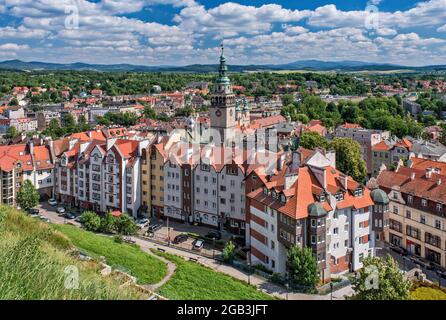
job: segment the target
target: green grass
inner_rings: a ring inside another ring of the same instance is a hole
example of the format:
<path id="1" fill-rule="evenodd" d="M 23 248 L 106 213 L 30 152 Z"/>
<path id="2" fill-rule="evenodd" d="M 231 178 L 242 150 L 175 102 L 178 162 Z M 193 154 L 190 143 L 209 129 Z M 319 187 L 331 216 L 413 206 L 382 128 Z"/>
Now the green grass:
<path id="1" fill-rule="evenodd" d="M 429 287 L 419 287 L 410 293 L 410 295 L 412 300 L 446 300 L 446 293 L 441 290 Z"/>
<path id="2" fill-rule="evenodd" d="M 165 253 L 153 252 L 175 263 L 177 268 L 172 278 L 158 290 L 159 294 L 173 300 L 269 300 L 274 298 L 243 282 L 224 274 L 217 272 L 193 262 L 187 261 L 180 257 Z"/>
<path id="3" fill-rule="evenodd" d="M 57 300 L 61 299 L 76 300 L 108 300 L 147 299 L 147 295 L 142 293 L 134 287 L 119 288 L 123 281 L 117 277 L 113 276 L 102 277 L 99 272 L 101 268 L 96 261 L 82 262 L 74 258 L 71 254 L 73 248 L 71 242 L 66 237 L 45 224 L 9 207 L 0 206 L 0 300 Z M 74 290 L 66 287 L 67 273 L 65 272 L 67 267 L 78 269 L 79 279 L 78 289 Z"/>
<path id="4" fill-rule="evenodd" d="M 137 278 L 138 283 L 143 284 L 154 284 L 162 280 L 167 273 L 167 264 L 144 252 L 137 245 L 121 244 L 114 242 L 113 238 L 95 234 L 78 228 L 74 226 L 66 225 L 54 225 L 55 228 L 67 236 L 73 242 L 75 246 L 89 255 L 97 258 L 101 256 L 105 257 L 107 263 L 113 267 L 128 273 Z"/>

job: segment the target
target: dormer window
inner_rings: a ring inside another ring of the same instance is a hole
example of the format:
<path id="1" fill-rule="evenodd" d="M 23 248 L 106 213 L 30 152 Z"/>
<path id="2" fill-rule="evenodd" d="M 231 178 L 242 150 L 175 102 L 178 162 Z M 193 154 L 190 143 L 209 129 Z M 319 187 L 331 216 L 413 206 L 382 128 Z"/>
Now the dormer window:
<path id="1" fill-rule="evenodd" d="M 336 194 L 335 197 L 337 201 L 341 201 L 344 200 L 344 194 L 341 192 L 340 192 Z"/>
<path id="2" fill-rule="evenodd" d="M 273 198 L 277 198 L 277 194 L 276 191 L 273 190 L 272 192 L 272 196 Z"/>
<path id="3" fill-rule="evenodd" d="M 363 191 L 362 188 L 358 188 L 360 189 L 356 189 L 354 192 L 354 196 L 356 197 L 359 197 L 363 195 Z"/>
<path id="4" fill-rule="evenodd" d="M 436 207 L 437 211 L 441 212 L 443 209 L 443 205 L 439 203 L 437 203 Z"/>
<path id="5" fill-rule="evenodd" d="M 268 195 L 268 190 L 265 186 L 263 189 L 263 193 L 264 195 Z"/>
<path id="6" fill-rule="evenodd" d="M 427 200 L 426 199 L 422 199 L 421 202 L 422 206 L 425 207 L 427 206 Z"/>
<path id="7" fill-rule="evenodd" d="M 325 195 L 323 194 L 322 193 L 319 197 L 319 202 L 324 202 L 325 200 Z"/>
<path id="8" fill-rule="evenodd" d="M 281 197 L 280 198 L 282 203 L 286 203 L 287 199 L 286 199 L 285 195 L 281 195 Z"/>

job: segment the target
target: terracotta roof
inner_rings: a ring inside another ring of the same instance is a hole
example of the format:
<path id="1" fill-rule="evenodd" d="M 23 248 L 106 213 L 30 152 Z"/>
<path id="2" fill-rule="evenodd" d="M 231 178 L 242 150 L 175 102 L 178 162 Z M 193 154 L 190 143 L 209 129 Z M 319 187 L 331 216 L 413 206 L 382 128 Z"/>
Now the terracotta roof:
<path id="1" fill-rule="evenodd" d="M 385 141 L 382 141 L 372 147 L 372 150 L 375 151 L 389 151 L 392 147 L 392 146 L 387 144 Z"/>
<path id="2" fill-rule="evenodd" d="M 438 170 L 440 174 L 445 174 L 446 176 L 446 163 L 444 162 L 433 161 L 431 160 L 412 157 L 410 160 L 412 164 L 411 168 L 425 171 L 429 168 L 434 168 Z"/>
<path id="3" fill-rule="evenodd" d="M 362 127 L 358 124 L 346 123 L 340 126 L 343 128 L 348 129 L 362 129 Z"/>

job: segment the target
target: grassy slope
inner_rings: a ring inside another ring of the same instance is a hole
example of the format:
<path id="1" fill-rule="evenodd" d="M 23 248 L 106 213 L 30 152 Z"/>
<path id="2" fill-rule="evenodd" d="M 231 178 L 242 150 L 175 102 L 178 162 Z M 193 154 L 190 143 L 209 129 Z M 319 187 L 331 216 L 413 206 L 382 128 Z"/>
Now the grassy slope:
<path id="1" fill-rule="evenodd" d="M 117 244 L 112 238 L 94 234 L 70 225 L 54 225 L 55 228 L 64 234 L 81 250 L 92 256 L 97 257 L 103 256 L 108 264 L 115 268 L 126 272 L 136 277 L 139 284 L 153 284 L 162 280 L 167 272 L 167 267 L 165 263 L 148 254 L 143 252 L 139 247 L 126 244 Z"/>
<path id="2" fill-rule="evenodd" d="M 114 277 L 102 277 L 99 273 L 99 265 L 95 262 L 82 262 L 69 255 L 72 248 L 71 243 L 66 237 L 52 229 L 47 225 L 28 217 L 21 213 L 9 207 L 0 207 L 0 299 L 33 300 L 43 299 L 47 300 L 62 299 L 84 300 L 105 299 L 136 299 L 147 298 L 132 288 L 120 288 L 122 281 Z M 65 288 L 66 274 L 64 269 L 68 266 L 73 266 L 79 269 L 79 287 L 76 291 Z"/>
<path id="3" fill-rule="evenodd" d="M 265 300 L 272 299 L 272 297 L 259 291 L 252 286 L 250 286 L 243 282 L 221 273 L 216 272 L 208 268 L 192 262 L 186 261 L 182 258 L 170 254 L 153 252 L 162 256 L 176 264 L 177 268 L 174 275 L 166 284 L 159 288 L 158 293 L 170 299 L 179 300 Z"/>

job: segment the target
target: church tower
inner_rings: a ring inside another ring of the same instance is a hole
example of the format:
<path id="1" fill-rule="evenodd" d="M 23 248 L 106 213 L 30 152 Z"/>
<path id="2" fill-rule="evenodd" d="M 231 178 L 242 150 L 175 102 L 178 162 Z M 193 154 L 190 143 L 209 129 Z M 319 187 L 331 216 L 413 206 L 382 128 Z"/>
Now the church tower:
<path id="1" fill-rule="evenodd" d="M 228 146 L 234 138 L 236 122 L 235 101 L 235 97 L 229 77 L 227 75 L 228 68 L 227 68 L 223 45 L 222 45 L 219 71 L 219 75 L 214 85 L 211 100 L 210 113 L 211 129 L 219 132 L 219 136 L 211 133 L 211 142 Z"/>

